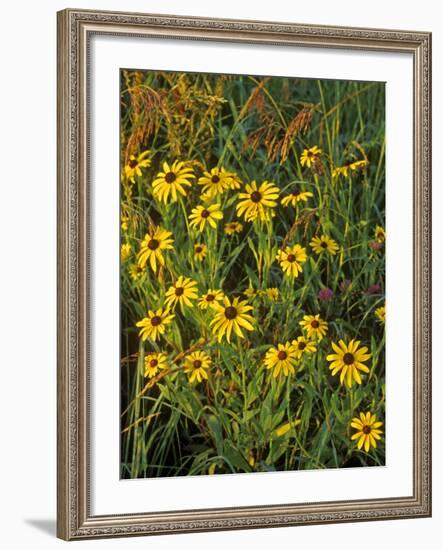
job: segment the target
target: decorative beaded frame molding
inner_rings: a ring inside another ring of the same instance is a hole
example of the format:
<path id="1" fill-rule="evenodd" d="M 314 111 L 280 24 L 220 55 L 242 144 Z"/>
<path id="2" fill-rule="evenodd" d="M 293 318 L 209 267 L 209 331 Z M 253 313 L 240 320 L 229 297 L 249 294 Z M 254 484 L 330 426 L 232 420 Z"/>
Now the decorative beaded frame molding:
<path id="1" fill-rule="evenodd" d="M 58 362 L 58 412 L 57 535 L 66 540 L 105 537 L 242 529 L 357 521 L 427 517 L 431 515 L 431 188 L 431 33 L 419 32 L 305 25 L 270 22 L 228 20 L 68 9 L 58 13 Z M 88 284 L 88 149 L 87 128 L 88 100 L 87 96 L 88 44 L 92 34 L 101 34 L 284 45 L 371 50 L 412 53 L 414 62 L 414 243 L 414 316 L 413 493 L 412 497 L 181 511 L 101 516 L 91 516 L 89 500 L 88 439 Z"/>

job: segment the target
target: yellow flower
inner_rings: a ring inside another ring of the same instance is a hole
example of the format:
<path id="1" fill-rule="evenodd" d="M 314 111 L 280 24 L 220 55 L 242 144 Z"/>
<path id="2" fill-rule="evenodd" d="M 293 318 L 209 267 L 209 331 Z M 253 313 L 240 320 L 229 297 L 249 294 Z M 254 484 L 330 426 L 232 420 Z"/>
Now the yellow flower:
<path id="1" fill-rule="evenodd" d="M 255 289 L 251 287 L 242 292 L 248 298 L 254 298 L 258 296 L 259 296 L 260 292 L 258 289 Z"/>
<path id="2" fill-rule="evenodd" d="M 225 225 L 224 230 L 225 234 L 230 235 L 232 235 L 236 233 L 240 233 L 243 229 L 243 225 L 239 222 L 231 222 L 226 224 Z"/>
<path id="3" fill-rule="evenodd" d="M 146 234 L 141 244 L 141 248 L 138 254 L 138 263 L 143 269 L 148 261 L 148 260 L 153 271 L 155 272 L 157 267 L 157 262 L 164 267 L 165 261 L 161 250 L 173 249 L 173 239 L 171 238 L 172 232 L 163 229 L 159 227 L 156 228 L 152 229 L 150 233 Z"/>
<path id="4" fill-rule="evenodd" d="M 355 171 L 363 168 L 367 166 L 370 163 L 366 160 L 364 159 L 360 159 L 362 160 L 355 161 L 351 163 L 350 164 L 349 166 L 352 171 Z"/>
<path id="5" fill-rule="evenodd" d="M 310 167 L 317 162 L 318 159 L 322 152 L 318 147 L 319 146 L 314 146 L 310 148 L 305 148 L 300 158 L 300 162 L 302 166 L 305 166 Z"/>
<path id="6" fill-rule="evenodd" d="M 367 347 L 363 347 L 359 349 L 360 341 L 352 339 L 347 345 L 343 340 L 339 341 L 338 345 L 331 341 L 332 348 L 336 353 L 327 355 L 327 360 L 332 362 L 329 367 L 333 376 L 339 372 L 341 384 L 346 378 L 346 385 L 350 388 L 354 381 L 358 384 L 362 384 L 362 380 L 359 371 L 369 373 L 369 368 L 362 363 L 371 357 Z"/>
<path id="7" fill-rule="evenodd" d="M 192 213 L 189 215 L 190 225 L 192 227 L 198 228 L 199 231 L 202 232 L 207 222 L 212 228 L 216 229 L 217 225 L 217 221 L 223 218 L 223 213 L 220 209 L 220 204 L 219 203 L 209 206 L 204 206 L 200 205 L 192 209 Z"/>
<path id="8" fill-rule="evenodd" d="M 191 279 L 180 276 L 176 281 L 173 286 L 169 288 L 165 295 L 166 297 L 165 303 L 166 307 L 170 309 L 174 307 L 179 303 L 181 305 L 185 305 L 189 307 L 193 307 L 191 300 L 198 298 L 197 289 L 197 283 Z"/>
<path id="9" fill-rule="evenodd" d="M 307 202 L 308 198 L 313 197 L 313 193 L 306 191 L 302 191 L 298 189 L 294 189 L 292 193 L 286 196 L 281 200 L 281 204 L 286 207 L 290 205 L 295 206 L 299 202 Z"/>
<path id="10" fill-rule="evenodd" d="M 342 176 L 347 177 L 351 171 L 355 171 L 362 168 L 366 167 L 369 163 L 366 159 L 363 159 L 352 162 L 350 161 L 341 166 L 334 168 L 332 172 L 332 177 L 335 178 L 342 175 Z"/>
<path id="11" fill-rule="evenodd" d="M 279 194 L 279 189 L 275 184 L 265 181 L 258 188 L 255 181 L 252 181 L 251 184 L 247 184 L 245 188 L 246 192 L 242 193 L 239 193 L 239 199 L 244 199 L 239 201 L 236 207 L 238 217 L 244 215 L 245 221 L 253 221 L 258 218 L 259 220 L 264 221 L 271 218 L 271 209 L 277 206 L 277 201 Z"/>
<path id="12" fill-rule="evenodd" d="M 253 309 L 246 301 L 242 301 L 237 297 L 232 300 L 232 304 L 228 297 L 224 297 L 224 306 L 216 302 L 213 307 L 216 314 L 210 325 L 214 334 L 216 334 L 219 342 L 225 337 L 229 343 L 232 330 L 236 333 L 239 338 L 244 338 L 241 327 L 249 331 L 255 330 L 251 324 L 253 317 L 247 313 Z"/>
<path id="13" fill-rule="evenodd" d="M 273 301 L 277 301 L 279 297 L 279 292 L 278 288 L 274 288 L 276 287 L 272 288 L 269 288 L 265 289 L 264 293 L 269 299 Z"/>
<path id="14" fill-rule="evenodd" d="M 295 278 L 303 271 L 301 264 L 305 262 L 307 258 L 306 249 L 302 247 L 298 244 L 296 244 L 291 247 L 287 246 L 284 250 L 279 250 L 277 254 L 276 258 L 280 265 L 285 275 Z"/>
<path id="15" fill-rule="evenodd" d="M 195 380 L 200 383 L 204 379 L 208 380 L 208 375 L 206 371 L 211 365 L 211 360 L 209 356 L 204 352 L 200 351 L 195 351 L 186 356 L 184 364 L 185 368 L 185 372 L 188 376 L 188 379 L 191 384 Z"/>
<path id="16" fill-rule="evenodd" d="M 295 350 L 297 360 L 301 358 L 303 354 L 308 353 L 314 353 L 317 351 L 316 344 L 314 341 L 307 340 L 304 336 L 300 336 L 291 342 L 292 345 Z"/>
<path id="17" fill-rule="evenodd" d="M 126 243 L 121 245 L 121 262 L 123 263 L 127 261 L 131 254 L 131 245 L 128 243 Z"/>
<path id="18" fill-rule="evenodd" d="M 228 181 L 229 187 L 229 188 L 233 190 L 240 189 L 241 185 L 241 180 L 239 176 L 234 172 L 230 172 L 226 171 L 225 174 Z"/>
<path id="19" fill-rule="evenodd" d="M 160 353 L 150 353 L 145 356 L 144 361 L 144 376 L 146 377 L 153 378 L 161 369 L 165 369 L 168 365 L 167 360 L 167 355 L 164 353 L 158 352 Z"/>
<path id="20" fill-rule="evenodd" d="M 139 335 L 143 342 L 148 338 L 155 341 L 163 334 L 164 334 L 166 325 L 170 323 L 175 316 L 166 309 L 160 308 L 156 311 L 149 310 L 147 317 L 136 323 L 136 326 L 141 328 Z"/>
<path id="21" fill-rule="evenodd" d="M 129 273 L 132 280 L 136 281 L 140 279 L 143 275 L 145 272 L 144 268 L 142 267 L 138 264 L 132 264 L 129 269 Z"/>
<path id="22" fill-rule="evenodd" d="M 383 227 L 377 225 L 374 234 L 375 238 L 377 242 L 382 243 L 384 242 L 386 237 L 385 230 Z"/>
<path id="23" fill-rule="evenodd" d="M 375 310 L 375 314 L 379 321 L 383 324 L 385 323 L 386 317 L 386 306 L 384 305 Z"/>
<path id="24" fill-rule="evenodd" d="M 128 162 L 124 167 L 124 172 L 127 179 L 133 183 L 135 183 L 135 176 L 142 177 L 142 168 L 149 167 L 151 163 L 151 159 L 145 158 L 149 155 L 150 151 L 146 150 L 137 156 L 131 155 Z"/>
<path id="25" fill-rule="evenodd" d="M 264 361 L 264 363 L 267 369 L 273 369 L 273 377 L 276 378 L 282 373 L 286 376 L 288 376 L 295 373 L 296 361 L 296 351 L 289 341 L 284 344 L 278 344 L 277 347 L 271 347 L 267 352 Z"/>
<path id="26" fill-rule="evenodd" d="M 339 249 L 339 248 L 335 240 L 325 235 L 319 237 L 315 237 L 311 240 L 310 245 L 314 251 L 318 254 L 322 254 L 328 252 L 332 255 L 335 255 Z"/>
<path id="27" fill-rule="evenodd" d="M 334 168 L 332 172 L 332 177 L 335 178 L 341 175 L 347 177 L 349 172 L 349 165 L 342 165 L 344 166 L 336 167 Z"/>
<path id="28" fill-rule="evenodd" d="M 122 214 L 121 215 L 121 230 L 125 233 L 128 229 L 130 217 L 128 215 Z"/>
<path id="29" fill-rule="evenodd" d="M 193 169 L 185 164 L 184 162 L 175 160 L 171 166 L 166 162 L 163 163 L 163 172 L 158 173 L 152 184 L 154 197 L 158 199 L 161 202 L 167 203 L 170 196 L 172 202 L 176 202 L 178 197 L 177 192 L 186 197 L 186 192 L 183 186 L 191 186 L 190 180 L 194 178 Z"/>
<path id="30" fill-rule="evenodd" d="M 361 411 L 359 417 L 354 417 L 351 422 L 350 426 L 354 428 L 358 431 L 352 435 L 351 440 L 358 440 L 357 445 L 358 449 L 364 448 L 367 453 L 370 449 L 372 445 L 374 449 L 378 446 L 376 441 L 381 439 L 382 430 L 378 429 L 384 424 L 376 419 L 376 415 L 369 412 L 365 414 Z"/>
<path id="31" fill-rule="evenodd" d="M 198 180 L 198 184 L 203 186 L 202 190 L 206 198 L 210 199 L 222 193 L 230 188 L 230 177 L 229 173 L 222 168 L 213 167 L 210 172 L 204 171 L 202 176 Z"/>
<path id="32" fill-rule="evenodd" d="M 213 306 L 215 303 L 220 302 L 224 300 L 224 295 L 222 291 L 217 289 L 217 290 L 209 289 L 206 294 L 202 295 L 197 305 L 203 310 Z"/>
<path id="33" fill-rule="evenodd" d="M 201 261 L 205 258 L 207 253 L 207 249 L 206 245 L 202 243 L 199 243 L 194 245 L 194 259 L 197 261 Z"/>
<path id="34" fill-rule="evenodd" d="M 328 328 L 328 323 L 320 318 L 319 314 L 314 315 L 305 315 L 302 321 L 299 322 L 300 326 L 305 330 L 306 330 L 308 338 L 313 338 L 319 341 L 326 335 Z"/>

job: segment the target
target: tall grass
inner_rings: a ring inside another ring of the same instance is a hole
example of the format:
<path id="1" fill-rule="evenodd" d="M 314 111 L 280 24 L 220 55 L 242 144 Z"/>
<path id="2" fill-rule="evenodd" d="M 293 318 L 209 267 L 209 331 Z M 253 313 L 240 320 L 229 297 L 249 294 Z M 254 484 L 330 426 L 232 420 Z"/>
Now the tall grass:
<path id="1" fill-rule="evenodd" d="M 369 410 L 383 421 L 385 403 L 384 326 L 376 320 L 375 310 L 384 304 L 384 246 L 374 246 L 374 228 L 384 226 L 385 206 L 385 95 L 382 83 L 132 71 L 121 72 L 121 162 L 124 167 L 131 155 L 150 149 L 151 163 L 133 183 L 122 179 L 121 210 L 123 223 L 120 241 L 131 246 L 131 256 L 121 265 L 121 477 L 126 478 L 384 465 L 384 440 L 367 452 L 351 440 L 351 418 Z M 197 176 L 216 165 L 237 173 L 243 185 L 253 180 L 275 182 L 284 197 L 295 184 L 314 196 L 292 208 L 276 207 L 276 216 L 267 222 L 242 222 L 244 231 L 230 237 L 223 233 L 224 223 L 236 220 L 237 191 L 226 192 L 221 198 L 224 217 L 216 229 L 199 234 L 189 228 L 190 209 L 200 203 L 200 187 L 195 182 L 185 198 L 166 206 L 153 199 L 151 184 L 163 163 L 177 159 L 191 162 Z M 136 324 L 150 310 L 163 306 L 165 291 L 180 274 L 196 281 L 201 295 L 209 288 L 220 288 L 228 296 L 242 296 L 246 289 L 278 288 L 280 294 L 275 302 L 262 292 L 247 298 L 253 307 L 254 331 L 245 333 L 246 338 L 218 343 L 210 328 L 211 310 L 177 306 L 173 323 L 159 342 L 140 341 Z M 317 345 L 317 353 L 302 356 L 294 375 L 273 377 L 262 361 L 268 348 L 278 343 L 290 341 L 303 333 L 299 323 L 305 314 L 318 314 L 328 322 L 328 333 Z M 326 356 L 332 352 L 331 343 L 356 338 L 370 349 L 369 374 L 349 389 L 330 373 Z M 173 232 L 175 249 L 166 255 L 166 268 L 155 274 L 147 267 L 136 281 L 130 274 L 144 235 L 153 223 Z M 285 278 L 275 257 L 279 248 L 287 244 L 298 243 L 305 247 L 309 256 L 298 279 Z M 183 370 L 183 359 L 191 350 L 202 349 L 212 358 L 208 381 L 190 384 Z M 144 356 L 151 351 L 167 352 L 170 366 L 151 379 L 144 377 Z M 312 237 L 327 234 L 339 244 L 339 253 L 325 257 L 316 255 L 309 244 Z M 300 157 L 304 149 L 317 145 L 322 151 L 319 162 L 310 169 L 301 165 Z M 367 165 L 344 176 L 332 177 L 333 169 L 363 159 Z M 194 243 L 205 242 L 209 253 L 201 264 L 194 259 Z M 332 299 L 323 302 L 318 292 L 326 287 L 332 290 Z"/>

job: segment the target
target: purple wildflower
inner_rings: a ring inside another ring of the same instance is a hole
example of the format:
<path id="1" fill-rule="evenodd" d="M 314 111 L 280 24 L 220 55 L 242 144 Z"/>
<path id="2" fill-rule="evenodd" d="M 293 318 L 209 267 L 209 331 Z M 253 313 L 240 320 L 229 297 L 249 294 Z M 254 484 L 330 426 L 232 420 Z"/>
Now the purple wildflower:
<path id="1" fill-rule="evenodd" d="M 333 296 L 333 292 L 330 288 L 326 287 L 326 288 L 321 289 L 318 294 L 319 299 L 322 301 L 329 301 Z"/>

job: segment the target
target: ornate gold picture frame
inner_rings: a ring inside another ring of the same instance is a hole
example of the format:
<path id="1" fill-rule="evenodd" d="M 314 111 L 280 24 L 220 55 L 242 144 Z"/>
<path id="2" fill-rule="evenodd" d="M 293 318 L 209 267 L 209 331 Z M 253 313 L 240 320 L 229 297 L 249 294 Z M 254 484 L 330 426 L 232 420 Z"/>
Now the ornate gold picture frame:
<path id="1" fill-rule="evenodd" d="M 58 495 L 57 520 L 59 537 L 66 540 L 137 535 L 147 535 L 391 519 L 426 517 L 431 516 L 431 34 L 422 32 L 319 26 L 270 22 L 242 21 L 144 14 L 107 12 L 70 9 L 58 12 L 58 383 Z M 92 513 L 90 441 L 93 436 L 90 418 L 90 369 L 91 323 L 90 244 L 92 211 L 90 199 L 91 171 L 89 164 L 90 152 L 90 107 L 89 98 L 91 81 L 90 44 L 95 35 L 158 39 L 176 39 L 205 42 L 318 48 L 321 52 L 329 49 L 410 54 L 413 59 L 413 209 L 413 233 L 407 243 L 413 259 L 413 293 L 407 299 L 413 303 L 413 333 L 405 337 L 413 339 L 412 376 L 413 394 L 412 451 L 412 495 L 401 497 L 327 501 L 160 511 L 98 515 Z"/>

